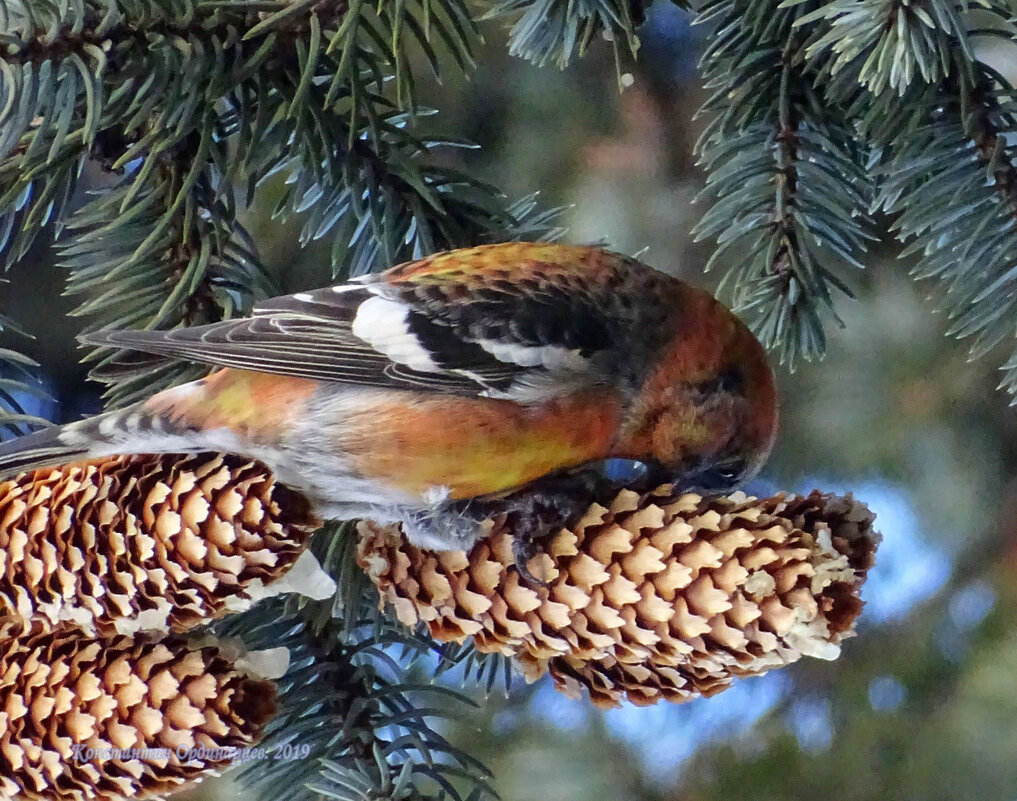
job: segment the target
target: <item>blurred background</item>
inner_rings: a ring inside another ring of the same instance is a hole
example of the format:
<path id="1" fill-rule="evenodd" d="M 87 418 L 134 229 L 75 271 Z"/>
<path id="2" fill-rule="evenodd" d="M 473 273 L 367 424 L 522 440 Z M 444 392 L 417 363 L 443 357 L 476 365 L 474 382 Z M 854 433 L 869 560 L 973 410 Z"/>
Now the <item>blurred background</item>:
<path id="1" fill-rule="evenodd" d="M 945 338 L 946 319 L 934 311 L 935 285 L 914 283 L 888 235 L 864 259 L 868 269 L 839 268 L 858 298 L 837 301 L 842 329 L 831 323 L 829 351 L 824 362 L 781 371 L 782 429 L 776 452 L 751 492 L 827 490 L 855 494 L 876 512 L 884 540 L 864 594 L 867 604 L 855 638 L 833 664 L 809 660 L 782 672 L 744 681 L 717 697 L 688 704 L 602 711 L 558 695 L 546 684 L 514 684 L 508 696 L 496 694 L 454 725 L 449 735 L 494 770 L 493 783 L 505 801 L 813 799 L 1016 799 L 1017 789 L 1017 585 L 1017 421 L 1008 396 L 996 390 L 999 353 L 969 364 L 965 345 Z M 624 66 L 626 89 L 619 94 L 611 48 L 603 41 L 570 70 L 538 69 L 508 56 L 500 24 L 486 23 L 476 79 L 426 87 L 425 100 L 441 112 L 424 124 L 477 141 L 482 148 L 447 155 L 517 197 L 539 189 L 544 206 L 564 206 L 569 242 L 603 242 L 689 280 L 714 288 L 722 273 L 702 275 L 711 243 L 694 243 L 689 232 L 705 208 L 692 203 L 704 180 L 691 151 L 703 122 L 692 117 L 705 96 L 695 69 L 704 33 L 668 2 L 656 3 L 643 29 L 639 64 Z M 40 408 L 51 419 L 73 419 L 100 407 L 100 388 L 84 382 L 58 274 L 40 245 L 0 290 L 0 310 L 23 322 L 35 341 L 15 343 L 42 363 L 45 385 L 56 400 Z M 328 284 L 327 244 L 297 252 L 298 223 L 282 227 L 268 219 L 272 187 L 247 221 L 285 292 Z"/>

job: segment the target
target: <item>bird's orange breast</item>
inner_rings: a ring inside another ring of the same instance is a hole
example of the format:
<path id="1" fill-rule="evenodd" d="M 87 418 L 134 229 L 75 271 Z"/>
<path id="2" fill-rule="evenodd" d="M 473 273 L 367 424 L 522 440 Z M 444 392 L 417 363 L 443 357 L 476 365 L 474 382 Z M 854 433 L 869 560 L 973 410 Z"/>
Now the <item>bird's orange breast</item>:
<path id="1" fill-rule="evenodd" d="M 376 399 L 351 416 L 351 425 L 341 432 L 336 446 L 349 457 L 358 471 L 417 495 L 447 487 L 451 499 L 462 499 L 520 486 L 551 472 L 609 456 L 621 413 L 619 404 L 608 396 L 572 396 L 530 408 L 509 401 L 479 398 L 434 397 L 405 393 L 406 401 L 395 397 L 390 402 L 378 403 Z"/>

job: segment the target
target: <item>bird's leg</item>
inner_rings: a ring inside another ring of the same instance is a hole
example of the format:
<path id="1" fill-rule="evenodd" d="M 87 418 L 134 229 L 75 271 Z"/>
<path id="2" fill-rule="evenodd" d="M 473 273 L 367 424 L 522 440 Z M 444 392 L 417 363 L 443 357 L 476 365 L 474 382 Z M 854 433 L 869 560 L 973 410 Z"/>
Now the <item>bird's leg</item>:
<path id="1" fill-rule="evenodd" d="M 652 464 L 633 474 L 608 476 L 602 464 L 593 464 L 582 469 L 550 474 L 515 490 L 437 504 L 429 509 L 415 512 L 402 520 L 409 540 L 420 547 L 441 550 L 455 549 L 468 550 L 483 536 L 483 522 L 499 515 L 506 515 L 506 526 L 513 536 L 512 547 L 516 570 L 523 579 L 533 585 L 544 585 L 528 569 L 528 561 L 541 550 L 541 545 L 555 532 L 576 522 L 594 500 L 611 495 L 623 485 L 642 494 L 663 482 Z"/>
<path id="2" fill-rule="evenodd" d="M 482 496 L 456 503 L 461 515 L 479 521 L 504 512 L 507 516 L 506 524 L 513 535 L 512 547 L 516 570 L 523 579 L 531 584 L 541 586 L 546 584 L 532 575 L 528 567 L 529 560 L 541 550 L 540 545 L 556 531 L 575 522 L 597 496 L 599 487 L 606 483 L 600 470 L 589 469 L 543 477 L 515 491 L 494 496 Z"/>

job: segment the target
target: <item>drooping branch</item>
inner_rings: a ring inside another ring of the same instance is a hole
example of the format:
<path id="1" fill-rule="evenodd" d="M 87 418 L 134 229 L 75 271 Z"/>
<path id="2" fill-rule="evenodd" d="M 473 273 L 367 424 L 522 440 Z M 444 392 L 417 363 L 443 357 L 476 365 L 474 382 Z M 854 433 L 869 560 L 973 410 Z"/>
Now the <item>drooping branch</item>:
<path id="1" fill-rule="evenodd" d="M 857 210 L 863 207 L 867 184 L 859 150 L 841 110 L 828 103 L 815 86 L 816 72 L 802 55 L 804 37 L 794 24 L 805 8 L 767 10 L 762 2 L 730 3 L 721 1 L 706 4 L 700 16 L 718 30 L 702 59 L 709 86 L 715 90 L 703 109 L 716 115 L 696 146 L 709 172 L 706 193 L 717 199 L 696 228 L 697 238 L 717 237 L 718 244 L 709 265 L 734 252 L 740 255 L 724 279 L 738 309 L 751 312 L 756 333 L 788 363 L 820 356 L 825 348 L 823 316 L 832 309 L 834 291 L 849 292 L 846 286 L 828 265 L 834 259 L 857 265 L 867 234 L 867 218 Z"/>

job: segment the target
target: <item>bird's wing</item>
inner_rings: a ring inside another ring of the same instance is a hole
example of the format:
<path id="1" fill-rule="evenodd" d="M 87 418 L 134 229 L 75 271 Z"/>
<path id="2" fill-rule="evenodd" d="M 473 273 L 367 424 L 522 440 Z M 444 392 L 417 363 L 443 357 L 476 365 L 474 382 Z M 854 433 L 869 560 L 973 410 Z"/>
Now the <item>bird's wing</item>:
<path id="1" fill-rule="evenodd" d="M 400 266 L 358 282 L 270 299 L 256 306 L 252 317 L 172 331 L 101 331 L 83 336 L 87 342 L 166 355 L 221 366 L 363 385 L 430 389 L 458 394 L 511 397 L 522 400 L 593 382 L 602 375 L 604 358 L 617 344 L 618 330 L 643 321 L 626 319 L 625 310 L 639 306 L 631 295 L 640 289 L 642 273 L 671 280 L 633 261 L 599 249 L 514 243 L 449 252 Z"/>

